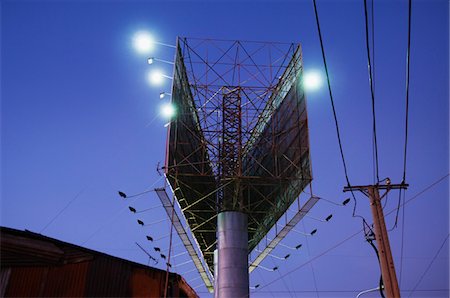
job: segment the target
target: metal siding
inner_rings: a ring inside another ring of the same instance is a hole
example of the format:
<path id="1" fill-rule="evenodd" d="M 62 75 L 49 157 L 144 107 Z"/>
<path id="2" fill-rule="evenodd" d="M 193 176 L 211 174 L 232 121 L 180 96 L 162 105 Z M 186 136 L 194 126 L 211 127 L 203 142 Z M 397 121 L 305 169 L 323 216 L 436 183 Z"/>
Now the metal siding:
<path id="1" fill-rule="evenodd" d="M 0 291 L 1 297 L 130 297 L 161 297 L 163 292 L 165 277 L 165 271 L 100 253 L 33 233 L 6 228 L 1 228 L 2 238 L 0 238 L 2 258 L 10 260 L 10 264 L 6 267 L 3 263 L 0 275 Z M 170 273 L 169 278 L 171 286 L 169 293 L 179 293 L 180 288 L 190 297 L 198 297 L 193 289 L 178 274 Z M 5 233 L 13 237 L 19 235 L 21 240 L 24 235 L 28 243 L 24 246 L 22 241 L 9 241 L 6 246 L 3 241 Z M 41 255 L 46 255 L 47 260 L 52 260 L 62 253 L 58 249 L 64 250 L 64 255 L 57 264 L 47 261 L 46 265 L 41 265 Z M 40 250 L 37 255 L 28 248 L 38 243 L 41 248 L 48 248 L 56 254 L 52 256 L 50 251 Z M 14 254 L 14 246 L 18 246 L 16 251 L 25 251 L 24 256 L 31 265 L 27 265 Z M 53 244 L 59 248 L 55 250 Z M 38 239 L 37 243 L 32 242 Z"/>
<path id="2" fill-rule="evenodd" d="M 38 297 L 41 283 L 44 273 L 45 267 L 19 267 L 15 268 L 11 268 L 11 273 L 8 286 L 6 290 L 5 297 Z"/>

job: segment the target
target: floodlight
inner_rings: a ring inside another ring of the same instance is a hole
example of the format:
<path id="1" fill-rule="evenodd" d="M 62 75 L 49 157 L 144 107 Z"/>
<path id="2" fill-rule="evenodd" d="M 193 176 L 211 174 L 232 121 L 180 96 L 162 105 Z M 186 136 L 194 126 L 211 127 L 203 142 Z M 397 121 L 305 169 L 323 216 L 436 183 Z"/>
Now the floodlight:
<path id="1" fill-rule="evenodd" d="M 314 229 L 310 234 L 311 236 L 315 234 L 317 231 L 317 229 Z"/>
<path id="2" fill-rule="evenodd" d="M 155 58 L 151 57 L 147 59 L 147 61 L 149 65 L 153 64 L 154 60 L 154 59 Z"/>
<path id="3" fill-rule="evenodd" d="M 342 205 L 344 205 L 344 206 L 348 204 L 350 202 L 350 198 L 347 198 L 347 199 L 343 201 Z"/>
<path id="4" fill-rule="evenodd" d="M 137 221 L 139 225 L 144 226 L 144 222 L 138 219 Z"/>
<path id="5" fill-rule="evenodd" d="M 118 194 L 123 198 L 127 198 L 127 196 L 124 192 L 118 191 Z"/>
<path id="6" fill-rule="evenodd" d="M 153 238 L 150 236 L 146 236 L 147 240 L 148 240 L 152 242 L 153 242 Z"/>
<path id="7" fill-rule="evenodd" d="M 332 217 L 334 215 L 331 214 L 324 220 L 328 222 Z"/>
<path id="8" fill-rule="evenodd" d="M 163 83 L 164 79 L 164 75 L 161 71 L 157 70 L 153 70 L 155 71 L 149 72 L 148 77 L 149 82 L 153 85 L 160 85 Z"/>
<path id="9" fill-rule="evenodd" d="M 174 105 L 170 103 L 165 103 L 161 108 L 161 113 L 164 118 L 171 118 L 176 114 L 176 110 Z"/>
<path id="10" fill-rule="evenodd" d="M 295 248 L 298 249 L 302 247 L 302 244 L 298 244 Z"/>
<path id="11" fill-rule="evenodd" d="M 164 92 L 160 92 L 159 98 L 161 99 L 165 98 L 166 94 L 168 96 L 171 96 L 171 93 Z"/>
<path id="12" fill-rule="evenodd" d="M 154 47 L 155 42 L 154 39 L 148 32 L 144 31 L 139 31 L 134 34 L 133 39 L 133 45 L 135 49 L 138 53 L 145 54 L 150 52 Z"/>
<path id="13" fill-rule="evenodd" d="M 130 206 L 128 207 L 129 209 L 132 213 L 136 213 L 136 209 Z"/>
<path id="14" fill-rule="evenodd" d="M 309 72 L 305 72 L 303 76 L 303 87 L 308 91 L 314 91 L 318 89 L 322 86 L 322 77 L 319 71 L 310 71 Z"/>

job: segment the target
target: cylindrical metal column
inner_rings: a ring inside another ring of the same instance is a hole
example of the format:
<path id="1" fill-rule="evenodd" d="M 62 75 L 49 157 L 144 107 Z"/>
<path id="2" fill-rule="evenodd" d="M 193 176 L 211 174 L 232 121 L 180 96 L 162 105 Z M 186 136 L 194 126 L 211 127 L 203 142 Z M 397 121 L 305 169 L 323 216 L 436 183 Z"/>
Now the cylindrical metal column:
<path id="1" fill-rule="evenodd" d="M 218 265 L 218 249 L 215 249 L 214 252 L 214 298 L 218 298 L 218 290 L 217 292 L 218 286 L 218 272 L 219 274 Z"/>
<path id="2" fill-rule="evenodd" d="M 247 230 L 248 226 L 247 214 L 237 211 L 225 211 L 218 214 L 217 236 L 218 266 L 218 274 L 216 274 L 217 281 L 215 281 L 216 286 L 215 293 L 215 297 L 222 298 L 244 298 L 249 296 L 248 250 L 248 234 Z"/>

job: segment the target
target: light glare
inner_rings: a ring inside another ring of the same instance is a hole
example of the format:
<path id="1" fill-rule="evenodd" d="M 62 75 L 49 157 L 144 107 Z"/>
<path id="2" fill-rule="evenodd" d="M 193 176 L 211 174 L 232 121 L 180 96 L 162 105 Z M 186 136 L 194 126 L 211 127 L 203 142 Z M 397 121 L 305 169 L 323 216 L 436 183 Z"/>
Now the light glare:
<path id="1" fill-rule="evenodd" d="M 161 112 L 162 116 L 169 119 L 173 117 L 174 116 L 176 112 L 175 107 L 170 103 L 166 103 L 168 104 L 164 104 L 161 108 Z"/>
<path id="2" fill-rule="evenodd" d="M 151 84 L 156 85 L 160 85 L 162 84 L 164 80 L 164 76 L 162 72 L 157 70 L 154 70 L 148 74 L 148 79 Z"/>
<path id="3" fill-rule="evenodd" d="M 309 72 L 305 72 L 303 76 L 303 86 L 305 89 L 306 90 L 310 91 L 314 91 L 318 89 L 322 86 L 322 79 L 321 74 L 317 71 L 311 71 Z"/>
<path id="4" fill-rule="evenodd" d="M 154 41 L 153 37 L 147 32 L 143 31 L 138 31 L 140 32 L 135 33 L 133 39 L 133 43 L 135 50 L 139 53 L 145 54 L 150 52 L 154 47 L 155 42 Z"/>

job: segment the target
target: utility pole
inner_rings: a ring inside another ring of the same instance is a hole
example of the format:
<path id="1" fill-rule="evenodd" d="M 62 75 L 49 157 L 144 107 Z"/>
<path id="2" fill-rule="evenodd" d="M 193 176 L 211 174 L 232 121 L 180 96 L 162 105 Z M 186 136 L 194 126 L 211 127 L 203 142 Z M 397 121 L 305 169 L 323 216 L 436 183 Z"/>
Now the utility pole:
<path id="1" fill-rule="evenodd" d="M 400 297 L 400 293 L 390 246 L 382 206 L 381 201 L 391 189 L 406 189 L 409 185 L 404 183 L 391 185 L 389 179 L 386 185 L 375 185 L 353 186 L 344 187 L 344 192 L 349 191 L 359 191 L 369 198 L 373 218 L 373 222 L 375 230 L 375 238 L 377 243 L 382 275 L 385 291 L 388 298 L 395 298 Z M 384 194 L 380 197 L 379 190 L 385 190 Z"/>

